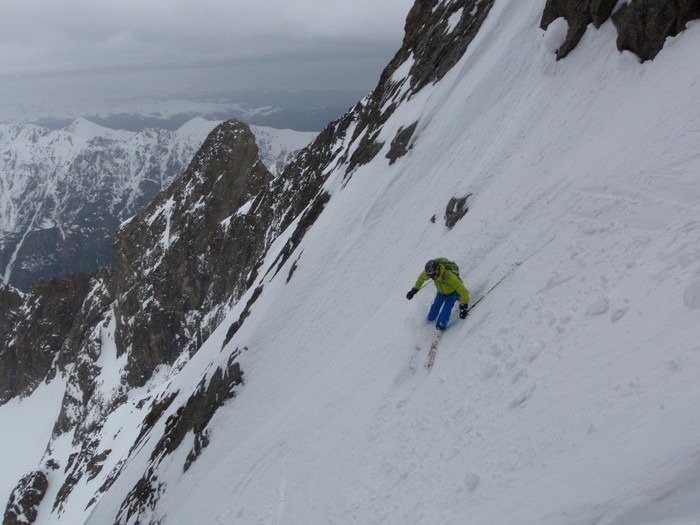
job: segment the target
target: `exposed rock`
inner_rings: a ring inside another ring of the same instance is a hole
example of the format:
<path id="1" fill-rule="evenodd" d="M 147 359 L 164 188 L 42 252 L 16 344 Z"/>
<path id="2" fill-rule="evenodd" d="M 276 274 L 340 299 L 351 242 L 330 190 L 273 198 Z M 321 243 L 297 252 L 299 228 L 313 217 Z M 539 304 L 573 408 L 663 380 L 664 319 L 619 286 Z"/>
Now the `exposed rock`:
<path id="1" fill-rule="evenodd" d="M 238 320 L 233 323 L 228 329 L 226 337 L 222 346 L 226 346 L 238 331 L 241 327 L 246 318 L 250 315 L 251 309 L 252 304 L 258 299 L 261 294 L 263 290 L 263 286 L 261 285 L 256 288 L 256 289 L 251 296 L 242 312 L 241 313 Z"/>
<path id="2" fill-rule="evenodd" d="M 11 495 L 4 514 L 2 525 L 30 525 L 36 521 L 39 506 L 45 495 L 49 485 L 46 474 L 42 471 L 33 471 L 23 477 L 13 491 Z"/>
<path id="3" fill-rule="evenodd" d="M 492 7 L 495 0 L 465 0 L 454 2 L 438 2 L 438 0 L 416 1 L 407 16 L 402 48 L 384 73 L 393 74 L 393 68 L 413 56 L 415 61 L 410 70 L 411 91 L 416 92 L 429 83 L 433 83 L 441 79 L 461 58 L 479 31 Z M 453 27 L 449 25 L 449 20 L 453 20 Z"/>
<path id="4" fill-rule="evenodd" d="M 172 393 L 161 399 L 157 399 L 152 404 L 149 412 L 142 423 L 140 432 L 133 445 L 132 450 L 140 444 L 142 440 L 151 430 L 156 423 L 173 402 L 177 396 L 177 393 Z"/>
<path id="5" fill-rule="evenodd" d="M 687 22 L 700 17 L 700 0 L 679 0 L 660 2 L 656 0 L 636 0 L 630 3 L 622 3 L 613 15 L 617 0 L 548 0 L 541 21 L 541 28 L 545 29 L 556 19 L 562 17 L 568 21 L 569 29 L 566 39 L 557 52 L 557 60 L 566 57 L 578 44 L 585 33 L 589 24 L 599 27 L 612 17 L 618 32 L 617 46 L 620 51 L 627 50 L 634 52 L 644 61 L 653 59 L 663 47 L 667 37 L 676 35 L 685 29 Z"/>
<path id="6" fill-rule="evenodd" d="M 165 431 L 152 453 L 149 466 L 143 476 L 122 503 L 115 524 L 133 523 L 132 518 L 154 507 L 160 494 L 165 488 L 164 484 L 158 481 L 157 468 L 161 461 L 179 447 L 189 433 L 194 433 L 194 445 L 183 466 L 183 471 L 187 470 L 200 454 L 209 441 L 207 426 L 217 409 L 229 399 L 235 396 L 235 387 L 243 383 L 243 374 L 233 355 L 225 369 L 218 368 L 209 381 L 203 379 L 196 390 L 184 405 L 166 420 Z"/>
<path id="7" fill-rule="evenodd" d="M 55 278 L 49 282 L 39 281 L 33 285 L 24 305 L 19 313 L 10 307 L 16 304 L 16 296 L 6 290 L 1 294 L 8 314 L 14 325 L 11 330 L 4 329 L 3 350 L 0 354 L 0 404 L 14 396 L 28 393 L 46 378 L 54 360 L 64 344 L 73 326 L 89 290 L 89 277 L 78 274 L 73 274 L 62 278 Z"/>
<path id="8" fill-rule="evenodd" d="M 409 144 L 417 126 L 417 121 L 411 125 L 405 128 L 400 128 L 391 144 L 390 149 L 386 156 L 389 160 L 390 165 L 394 163 L 399 158 L 404 156 L 409 150 Z"/>
<path id="9" fill-rule="evenodd" d="M 117 257 L 115 287 L 117 294 L 117 342 L 120 353 L 128 352 L 128 382 L 132 385 L 143 385 L 157 365 L 171 363 L 184 351 L 195 351 L 213 326 L 202 326 L 204 314 L 231 297 L 239 297 L 249 286 L 264 245 L 265 231 L 241 209 L 268 187 L 272 177 L 258 157 L 258 148 L 249 126 L 235 121 L 229 121 L 216 128 L 209 136 L 182 177 L 125 226 L 117 235 L 116 249 Z"/>
<path id="10" fill-rule="evenodd" d="M 9 346 L 11 334 L 18 318 L 23 301 L 23 296 L 19 291 L 10 286 L 0 283 L 0 353 Z"/>
<path id="11" fill-rule="evenodd" d="M 445 219 L 445 223 L 448 229 L 452 229 L 456 223 L 464 217 L 468 211 L 467 200 L 472 194 L 469 194 L 460 198 L 454 197 L 450 199 L 447 205 L 444 217 Z"/>
<path id="12" fill-rule="evenodd" d="M 101 341 L 94 329 L 103 323 L 114 300 L 114 294 L 112 288 L 113 273 L 110 267 L 105 267 L 92 275 L 88 284 L 89 291 L 85 300 L 76 316 L 60 352 L 57 364 L 62 371 L 70 364 L 74 363 L 80 354 L 87 354 L 91 360 L 98 360 L 101 350 Z"/>
<path id="13" fill-rule="evenodd" d="M 315 222 L 320 215 L 330 199 L 330 195 L 325 192 L 321 192 L 316 197 L 301 217 L 294 231 L 275 261 L 272 267 L 276 267 L 275 275 L 277 274 L 299 244 L 308 230 Z"/>
<path id="14" fill-rule="evenodd" d="M 65 470 L 66 476 L 63 483 L 59 489 L 53 504 L 53 510 L 62 510 L 72 492 L 84 476 L 96 476 L 102 468 L 101 464 L 106 458 L 110 451 L 98 452 L 100 443 L 96 435 L 81 442 L 80 452 L 71 455 Z"/>
<path id="15" fill-rule="evenodd" d="M 381 127 L 397 108 L 400 102 L 429 84 L 439 81 L 462 57 L 484 22 L 495 0 L 464 0 L 456 2 L 440 2 L 436 0 L 416 1 L 406 19 L 405 34 L 401 48 L 383 71 L 377 86 L 367 99 L 353 108 L 358 123 L 352 137 L 358 144 L 348 162 L 347 172 L 349 177 L 356 168 L 369 162 L 380 152 L 384 145 L 377 138 Z M 394 78 L 395 72 L 407 63 L 410 67 L 406 77 Z"/>
<path id="16" fill-rule="evenodd" d="M 666 39 L 677 35 L 686 28 L 687 23 L 691 20 L 700 18 L 700 0 L 678 0 L 663 2 L 656 0 L 636 0 L 631 3 L 624 4 L 615 13 L 612 18 L 618 31 L 617 47 L 620 51 L 627 50 L 637 54 L 643 61 L 654 59 L 664 45 Z"/>
<path id="17" fill-rule="evenodd" d="M 99 426 L 106 415 L 123 401 L 125 393 L 118 393 L 113 399 L 93 398 L 97 387 L 95 382 L 101 371 L 97 363 L 103 349 L 103 339 L 106 335 L 113 298 L 110 288 L 112 275 L 110 269 L 106 268 L 96 274 L 90 282 L 90 290 L 67 335 L 55 362 L 55 368 L 50 373 L 69 370 L 61 410 L 54 426 L 53 435 L 57 436 L 72 431 L 74 444 L 81 444 Z M 87 416 L 92 410 L 92 418 Z"/>
<path id="18" fill-rule="evenodd" d="M 567 20 L 569 28 L 565 41 L 557 51 L 557 60 L 565 57 L 577 46 L 584 34 L 589 24 L 593 23 L 597 28 L 609 19 L 618 0 L 548 0 L 540 24 L 541 28 L 546 29 L 555 19 L 562 18 Z"/>

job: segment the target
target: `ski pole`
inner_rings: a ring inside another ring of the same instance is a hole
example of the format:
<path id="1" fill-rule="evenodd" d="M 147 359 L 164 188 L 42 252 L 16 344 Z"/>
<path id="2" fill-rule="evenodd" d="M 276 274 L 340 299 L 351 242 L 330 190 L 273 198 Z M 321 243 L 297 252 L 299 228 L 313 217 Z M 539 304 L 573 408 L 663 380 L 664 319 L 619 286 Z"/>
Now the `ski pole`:
<path id="1" fill-rule="evenodd" d="M 430 281 L 427 282 L 421 286 L 421 288 L 417 290 L 419 291 L 421 290 L 430 284 Z"/>

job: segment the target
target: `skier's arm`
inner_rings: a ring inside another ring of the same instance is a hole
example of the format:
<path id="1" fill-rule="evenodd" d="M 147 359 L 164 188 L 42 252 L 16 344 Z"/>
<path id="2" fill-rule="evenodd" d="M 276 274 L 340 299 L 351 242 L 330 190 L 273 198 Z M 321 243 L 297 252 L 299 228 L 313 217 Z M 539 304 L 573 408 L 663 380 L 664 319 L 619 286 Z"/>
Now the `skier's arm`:
<path id="1" fill-rule="evenodd" d="M 453 273 L 448 271 L 445 277 L 446 282 L 457 291 L 460 296 L 460 304 L 468 304 L 469 300 L 469 294 L 468 290 L 463 283 L 459 277 Z"/>
<path id="2" fill-rule="evenodd" d="M 415 284 L 414 283 L 414 287 L 416 290 L 420 290 L 425 282 L 429 279 L 429 278 L 424 270 L 419 276 Z"/>

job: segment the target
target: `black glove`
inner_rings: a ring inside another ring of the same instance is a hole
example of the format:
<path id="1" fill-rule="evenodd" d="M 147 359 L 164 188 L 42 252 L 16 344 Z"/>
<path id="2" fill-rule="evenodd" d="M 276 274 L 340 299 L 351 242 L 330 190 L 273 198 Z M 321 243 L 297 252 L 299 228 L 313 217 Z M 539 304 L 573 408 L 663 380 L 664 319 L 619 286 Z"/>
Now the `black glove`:
<path id="1" fill-rule="evenodd" d="M 467 317 L 469 308 L 467 304 L 460 304 L 459 309 L 459 315 L 460 319 L 464 319 Z"/>
<path id="2" fill-rule="evenodd" d="M 407 293 L 406 298 L 409 300 L 411 300 L 418 291 L 416 288 L 413 288 Z"/>

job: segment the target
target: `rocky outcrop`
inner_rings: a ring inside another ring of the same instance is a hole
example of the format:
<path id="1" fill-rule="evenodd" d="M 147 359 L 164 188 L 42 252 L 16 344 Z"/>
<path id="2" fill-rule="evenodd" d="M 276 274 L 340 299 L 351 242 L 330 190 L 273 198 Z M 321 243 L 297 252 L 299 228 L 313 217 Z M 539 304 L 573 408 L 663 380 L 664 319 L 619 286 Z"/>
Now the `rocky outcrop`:
<path id="1" fill-rule="evenodd" d="M 382 73 L 378 85 L 367 100 L 353 108 L 358 116 L 358 124 L 352 137 L 359 142 L 348 160 L 347 172 L 351 173 L 355 168 L 371 161 L 385 145 L 378 140 L 381 127 L 392 114 L 401 102 L 427 85 L 439 81 L 462 57 L 480 29 L 493 5 L 494 0 L 464 0 L 457 2 L 441 2 L 437 0 L 415 2 L 406 19 L 404 40 L 400 49 Z M 416 126 L 399 131 L 393 142 L 398 145 L 407 144 Z M 390 158 L 395 159 L 402 154 L 399 146 L 393 148 Z M 400 67 L 406 67 L 407 73 L 395 76 Z"/>
<path id="2" fill-rule="evenodd" d="M 636 0 L 631 3 L 624 4 L 611 16 L 618 31 L 617 47 L 620 51 L 627 50 L 637 54 L 643 61 L 654 59 L 664 45 L 666 39 L 677 35 L 685 29 L 689 21 L 700 18 L 700 0 L 678 0 L 666 2 L 659 2 L 655 0 Z"/>
<path id="3" fill-rule="evenodd" d="M 164 434 L 158 442 L 150 458 L 148 467 L 142 477 L 123 501 L 115 523 L 120 524 L 134 523 L 134 518 L 155 505 L 164 485 L 158 481 L 157 469 L 160 463 L 180 446 L 185 438 L 191 431 L 194 435 L 194 444 L 183 465 L 183 471 L 187 470 L 208 444 L 209 436 L 207 425 L 218 408 L 235 395 L 235 388 L 243 382 L 243 375 L 239 365 L 235 360 L 238 354 L 233 353 L 224 369 L 218 368 L 208 382 L 203 379 L 196 390 L 189 398 L 185 404 L 180 406 L 166 421 Z"/>
<path id="4" fill-rule="evenodd" d="M 568 33 L 564 42 L 557 51 L 557 59 L 565 58 L 579 43 L 587 28 L 591 22 L 597 28 L 609 19 L 618 0 L 548 0 L 540 24 L 541 29 L 547 29 L 552 22 L 560 17 L 567 20 L 569 27 Z"/>
<path id="5" fill-rule="evenodd" d="M 461 58 L 479 31 L 493 5 L 494 0 L 464 0 L 456 2 L 416 1 L 408 14 L 405 25 L 405 34 L 402 47 L 381 78 L 387 74 L 392 75 L 395 67 L 412 57 L 414 61 L 409 74 L 412 92 L 417 92 L 428 84 L 439 81 Z"/>
<path id="6" fill-rule="evenodd" d="M 42 471 L 33 471 L 23 477 L 11 495 L 4 514 L 2 525 L 30 525 L 36 521 L 39 506 L 45 495 L 49 484 L 46 474 Z"/>
<path id="7" fill-rule="evenodd" d="M 35 283 L 20 311 L 7 307 L 16 304 L 17 297 L 6 290 L 1 294 L 4 307 L 13 323 L 11 330 L 4 329 L 3 349 L 0 355 L 0 403 L 4 403 L 13 396 L 28 393 L 46 378 L 57 355 L 66 342 L 89 290 L 89 277 L 79 274 L 73 274 L 62 278 L 55 278 L 49 282 L 41 281 Z"/>
<path id="8" fill-rule="evenodd" d="M 405 128 L 400 128 L 391 144 L 390 149 L 386 156 L 389 160 L 390 165 L 395 163 L 398 159 L 406 154 L 410 148 L 410 142 L 415 132 L 417 125 L 417 121 L 411 125 Z"/>
<path id="9" fill-rule="evenodd" d="M 473 195 L 469 194 L 463 197 L 454 197 L 449 200 L 444 214 L 445 224 L 448 229 L 452 229 L 466 214 L 468 212 L 467 199 Z"/>
<path id="10" fill-rule="evenodd" d="M 9 346 L 10 336 L 12 332 L 19 314 L 19 310 L 23 302 L 23 296 L 19 291 L 9 286 L 0 283 L 0 349 L 5 349 Z M 2 354 L 2 350 L 0 350 L 0 355 Z"/>
<path id="11" fill-rule="evenodd" d="M 562 18 L 567 20 L 569 27 L 568 33 L 564 42 L 557 51 L 557 59 L 563 59 L 577 46 L 590 24 L 599 27 L 605 22 L 612 18 L 618 32 L 617 47 L 620 51 L 626 50 L 631 51 L 638 55 L 642 61 L 653 59 L 663 47 L 667 37 L 675 36 L 685 29 L 687 22 L 700 17 L 700 0 L 679 0 L 664 2 L 656 0 L 637 0 L 620 4 L 620 8 L 613 12 L 619 1 L 615 0 L 548 0 L 541 21 L 541 28 L 546 29 L 555 19 Z"/>

